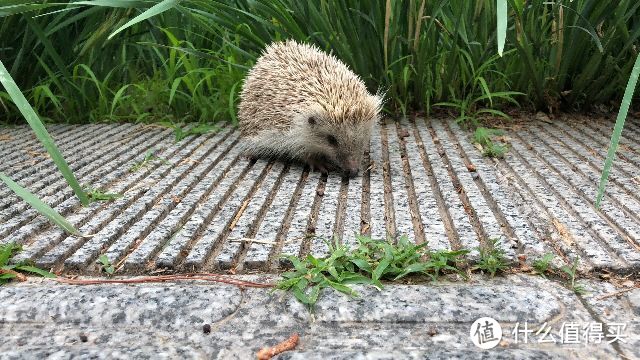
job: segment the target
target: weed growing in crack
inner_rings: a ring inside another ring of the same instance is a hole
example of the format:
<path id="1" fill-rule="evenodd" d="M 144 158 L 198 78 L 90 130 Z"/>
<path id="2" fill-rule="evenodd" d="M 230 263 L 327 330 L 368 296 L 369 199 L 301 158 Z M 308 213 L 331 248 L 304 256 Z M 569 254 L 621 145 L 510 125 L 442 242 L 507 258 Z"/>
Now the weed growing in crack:
<path id="1" fill-rule="evenodd" d="M 506 145 L 496 143 L 492 139 L 493 136 L 499 136 L 503 135 L 503 131 L 499 129 L 492 129 L 483 127 L 479 127 L 475 130 L 472 141 L 480 146 L 482 150 L 484 156 L 499 158 L 503 158 L 508 150 L 508 146 Z"/>
<path id="2" fill-rule="evenodd" d="M 103 254 L 99 256 L 98 261 L 101 265 L 101 266 L 100 270 L 103 271 L 109 275 L 114 275 L 112 274 L 116 271 L 114 266 L 109 259 L 106 254 Z"/>
<path id="3" fill-rule="evenodd" d="M 11 265 L 9 263 L 12 257 L 22 250 L 20 245 L 13 243 L 0 245 L 0 285 L 7 283 L 13 279 L 17 279 L 23 281 L 27 279 L 23 273 L 29 273 L 48 278 L 55 278 L 56 275 L 48 271 L 38 268 L 27 262 L 22 262 Z"/>
<path id="4" fill-rule="evenodd" d="M 186 129 L 186 130 L 177 125 L 174 126 L 175 142 L 178 142 L 191 135 L 200 135 L 218 131 L 220 128 L 216 125 L 212 125 L 203 123 L 191 128 Z"/>
<path id="5" fill-rule="evenodd" d="M 536 273 L 544 278 L 546 278 L 546 273 L 550 271 L 551 262 L 554 258 L 554 254 L 550 253 L 546 253 L 542 258 L 534 260 L 532 264 L 534 269 Z"/>
<path id="6" fill-rule="evenodd" d="M 564 284 L 578 295 L 584 294 L 586 291 L 585 287 L 577 282 L 577 277 L 578 275 L 577 268 L 579 261 L 577 257 L 570 266 L 565 265 L 559 268 L 560 269 L 552 267 L 551 263 L 556 255 L 547 252 L 542 258 L 534 260 L 532 264 L 535 272 L 542 277 L 547 278 L 546 274 L 556 275 L 564 273 L 565 276 L 560 276 Z"/>
<path id="7" fill-rule="evenodd" d="M 158 157 L 155 153 L 155 151 L 156 150 L 152 149 L 148 151 L 147 152 L 142 160 L 134 164 L 130 169 L 131 172 L 135 172 L 148 165 L 156 161 L 160 161 L 164 164 L 169 164 L 169 162 L 165 159 Z"/>
<path id="8" fill-rule="evenodd" d="M 576 279 L 577 277 L 577 266 L 579 261 L 577 257 L 573 262 L 571 266 L 564 265 L 559 269 L 564 272 L 568 277 L 568 285 L 576 294 L 580 295 L 585 293 L 587 291 L 583 285 L 577 283 Z"/>
<path id="9" fill-rule="evenodd" d="M 480 255 L 480 259 L 478 263 L 473 269 L 479 270 L 486 271 L 490 273 L 493 278 L 497 272 L 504 271 L 508 267 L 508 263 L 505 254 L 504 250 L 496 246 L 500 239 L 491 239 L 491 246 L 488 248 L 478 248 Z"/>
<path id="10" fill-rule="evenodd" d="M 455 265 L 469 251 L 465 250 L 443 251 L 432 252 L 427 249 L 425 244 L 413 244 L 405 236 L 398 238 L 397 244 L 387 241 L 374 240 L 360 235 L 357 239 L 359 245 L 354 249 L 336 242 L 329 243 L 330 256 L 321 260 L 311 255 L 301 260 L 294 256 L 285 256 L 293 264 L 293 270 L 282 274 L 283 279 L 277 283 L 277 289 L 291 291 L 296 298 L 304 304 L 312 308 L 315 304 L 322 289 L 328 287 L 352 296 L 358 295 L 349 285 L 356 284 L 367 284 L 382 288 L 382 280 L 397 280 L 412 274 L 426 275 L 435 280 L 443 273 L 456 273 L 464 275 Z"/>
<path id="11" fill-rule="evenodd" d="M 85 188 L 85 192 L 86 192 L 90 202 L 107 201 L 111 201 L 116 199 L 122 197 L 122 194 L 116 193 L 110 193 L 103 191 L 99 189 L 87 188 Z"/>

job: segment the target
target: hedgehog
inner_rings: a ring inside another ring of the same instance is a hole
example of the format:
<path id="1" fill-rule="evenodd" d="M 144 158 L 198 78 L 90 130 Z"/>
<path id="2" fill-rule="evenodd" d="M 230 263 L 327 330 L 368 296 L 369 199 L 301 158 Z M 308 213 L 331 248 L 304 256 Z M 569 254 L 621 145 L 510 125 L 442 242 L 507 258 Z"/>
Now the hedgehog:
<path id="1" fill-rule="evenodd" d="M 263 52 L 247 75 L 241 91 L 238 116 L 243 152 L 251 158 L 266 158 L 300 162 L 324 173 L 338 169 L 351 178 L 357 176 L 365 149 L 369 143 L 373 126 L 380 118 L 382 95 L 369 93 L 362 79 L 354 73 L 341 61 L 331 54 L 325 53 L 315 46 L 290 40 L 271 44 Z"/>

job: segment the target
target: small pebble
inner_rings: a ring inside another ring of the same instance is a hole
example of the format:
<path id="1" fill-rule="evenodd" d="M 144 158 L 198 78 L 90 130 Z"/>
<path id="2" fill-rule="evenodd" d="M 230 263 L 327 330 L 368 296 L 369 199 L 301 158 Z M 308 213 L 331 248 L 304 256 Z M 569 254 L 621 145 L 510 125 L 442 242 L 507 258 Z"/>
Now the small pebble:
<path id="1" fill-rule="evenodd" d="M 211 332 L 211 325 L 209 324 L 204 324 L 203 327 L 203 333 L 208 334 Z"/>

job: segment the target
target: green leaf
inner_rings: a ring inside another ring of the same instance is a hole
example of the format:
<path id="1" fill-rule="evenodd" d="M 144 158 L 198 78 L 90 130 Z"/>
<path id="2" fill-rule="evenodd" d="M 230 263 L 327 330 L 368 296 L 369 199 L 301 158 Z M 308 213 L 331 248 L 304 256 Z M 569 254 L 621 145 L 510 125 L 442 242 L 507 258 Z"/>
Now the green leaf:
<path id="1" fill-rule="evenodd" d="M 48 271 L 32 266 L 25 265 L 15 266 L 16 271 L 17 270 L 24 271 L 34 273 L 46 278 L 56 278 L 56 275 Z"/>
<path id="2" fill-rule="evenodd" d="M 1 60 L 0 62 L 0 81 L 3 85 L 16 106 L 32 128 L 36 136 L 41 142 L 64 177 L 73 190 L 80 201 L 85 206 L 89 204 L 88 198 L 55 144 L 53 140 L 36 113 L 27 100 L 13 79 L 10 75 Z"/>
<path id="3" fill-rule="evenodd" d="M 0 245 L 0 267 L 2 267 L 8 264 L 9 259 L 13 256 L 13 254 L 21 250 L 21 246 L 14 243 L 7 243 L 9 244 Z"/>
<path id="4" fill-rule="evenodd" d="M 11 279 L 15 278 L 17 275 L 13 273 L 2 273 L 4 274 L 0 274 L 0 280 Z M 3 283 L 5 282 L 0 282 L 0 284 Z"/>
<path id="5" fill-rule="evenodd" d="M 356 296 L 357 294 L 353 289 L 348 286 L 335 282 L 329 281 L 329 286 L 333 288 L 338 291 L 339 291 L 348 295 Z"/>
<path id="6" fill-rule="evenodd" d="M 618 146 L 621 135 L 628 112 L 640 73 L 640 53 L 637 57 L 629 79 L 617 117 L 610 143 L 610 145 L 600 180 L 596 202 L 596 208 L 599 208 L 601 200 L 602 200 L 609 175 Z"/>
<path id="7" fill-rule="evenodd" d="M 133 25 L 157 15 L 162 13 L 175 7 L 179 4 L 180 0 L 163 0 L 163 1 L 153 6 L 139 15 L 135 17 L 119 28 L 111 34 L 108 38 L 109 40 L 122 31 Z"/>
<path id="8" fill-rule="evenodd" d="M 352 259 L 349 260 L 354 264 L 360 269 L 369 273 L 373 272 L 372 271 L 371 265 L 366 261 L 362 259 L 356 258 Z"/>
<path id="9" fill-rule="evenodd" d="M 56 211 L 33 194 L 13 181 L 3 173 L 0 172 L 0 179 L 13 191 L 21 198 L 37 210 L 38 212 L 69 233 L 75 235 L 82 236 L 78 230 L 61 215 Z"/>
<path id="10" fill-rule="evenodd" d="M 414 263 L 407 266 L 402 273 L 395 277 L 394 280 L 397 280 L 409 274 L 417 272 L 422 272 L 426 270 L 429 266 L 429 264 L 427 263 Z"/>
<path id="11" fill-rule="evenodd" d="M 385 270 L 389 265 L 391 261 L 390 259 L 386 258 L 384 258 L 378 265 L 372 274 L 372 278 L 374 281 L 378 281 L 381 277 L 383 274 Z"/>
<path id="12" fill-rule="evenodd" d="M 292 291 L 295 297 L 301 302 L 306 305 L 310 304 L 310 300 L 308 296 L 304 293 L 304 291 L 297 287 L 294 287 Z"/>
<path id="13" fill-rule="evenodd" d="M 496 26 L 497 33 L 498 55 L 502 56 L 505 44 L 506 35 L 507 27 L 507 0 L 496 0 L 497 12 L 497 28 Z"/>

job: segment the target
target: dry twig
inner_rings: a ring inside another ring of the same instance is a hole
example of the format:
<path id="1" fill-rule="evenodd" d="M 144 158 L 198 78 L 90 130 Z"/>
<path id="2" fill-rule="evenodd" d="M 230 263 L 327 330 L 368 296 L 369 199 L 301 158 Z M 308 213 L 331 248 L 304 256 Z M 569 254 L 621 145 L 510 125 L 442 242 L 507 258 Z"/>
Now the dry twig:
<path id="1" fill-rule="evenodd" d="M 283 352 L 295 349 L 296 346 L 299 340 L 299 334 L 293 334 L 290 338 L 272 347 L 264 348 L 258 351 L 257 356 L 258 360 L 267 360 Z"/>
<path id="2" fill-rule="evenodd" d="M 148 283 L 187 280 L 197 280 L 217 282 L 243 287 L 269 288 L 274 286 L 273 284 L 259 283 L 231 278 L 224 275 L 205 273 L 194 273 L 190 274 L 184 274 L 166 275 L 142 277 L 137 278 L 115 279 L 81 279 L 59 278 L 55 278 L 51 280 L 67 284 L 76 285 L 111 284 L 123 284 Z"/>

